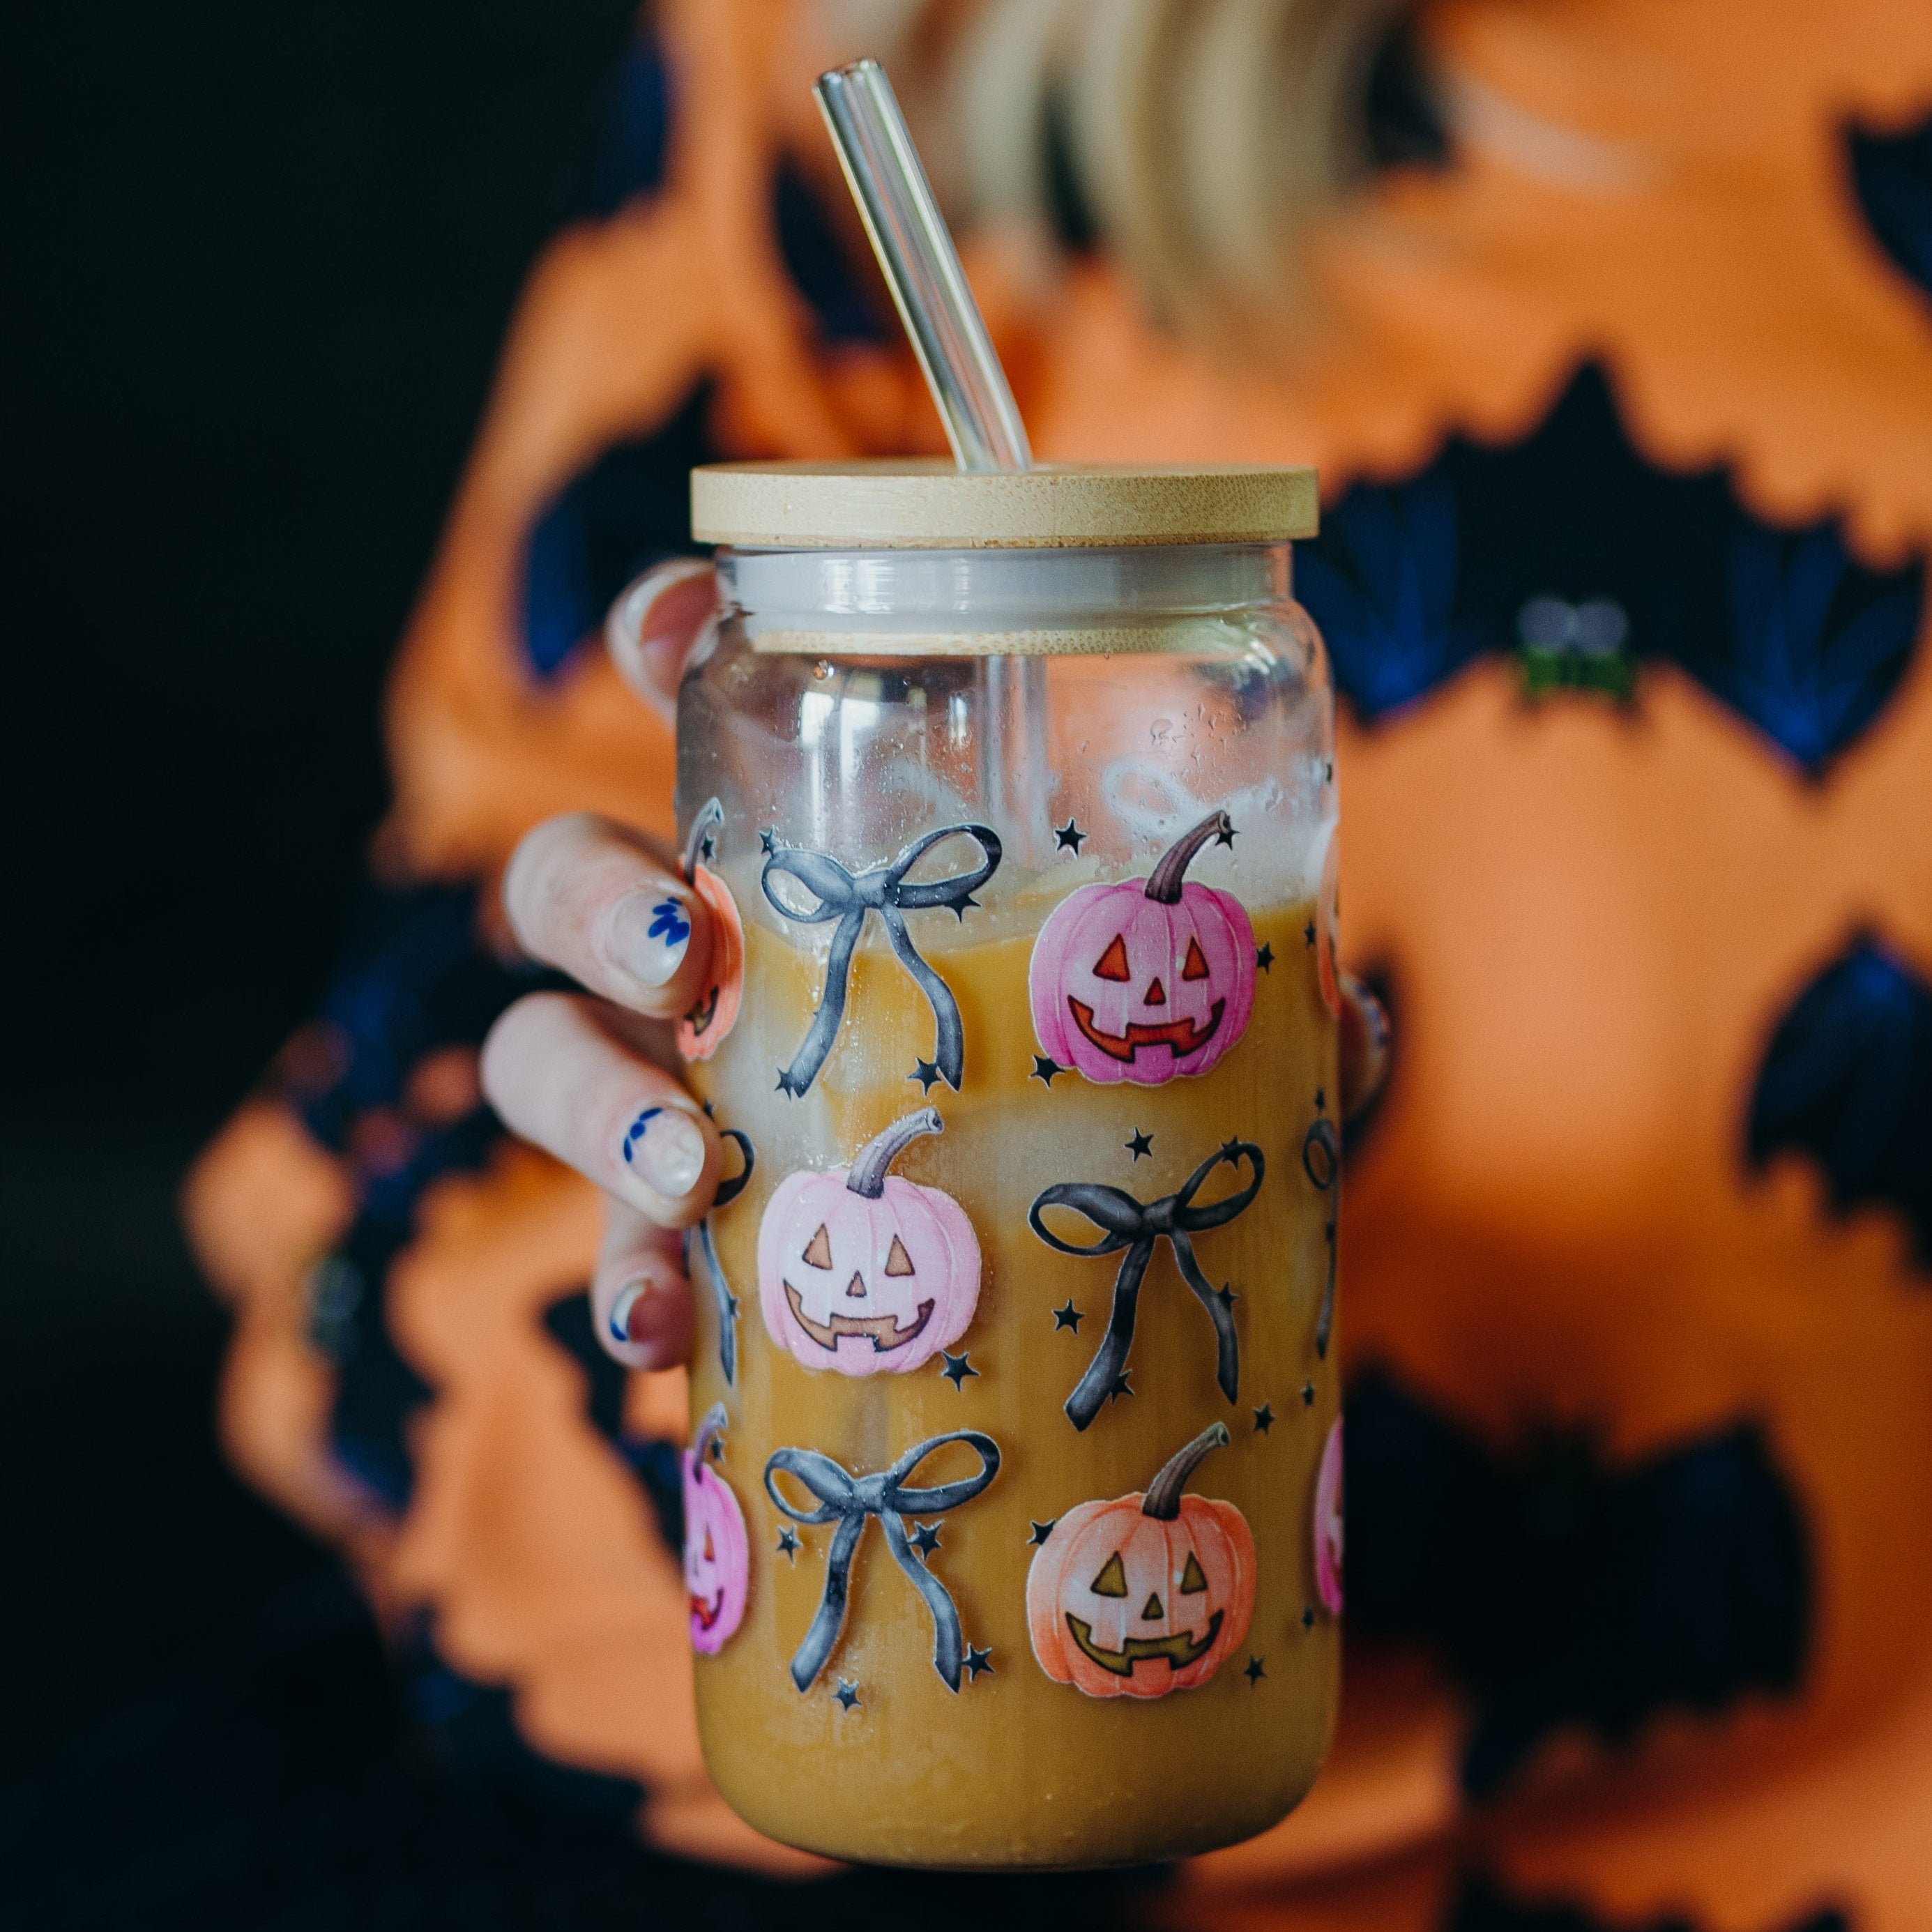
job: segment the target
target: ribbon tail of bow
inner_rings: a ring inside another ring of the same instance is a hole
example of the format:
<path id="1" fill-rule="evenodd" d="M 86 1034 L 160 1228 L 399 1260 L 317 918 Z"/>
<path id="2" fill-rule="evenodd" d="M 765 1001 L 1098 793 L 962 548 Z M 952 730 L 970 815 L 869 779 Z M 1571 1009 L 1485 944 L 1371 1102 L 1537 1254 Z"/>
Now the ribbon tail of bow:
<path id="1" fill-rule="evenodd" d="M 927 998 L 933 1012 L 935 1024 L 935 1043 L 933 1060 L 943 1077 L 956 1092 L 960 1090 L 963 1078 L 963 1026 L 959 1007 L 949 987 L 914 945 L 901 910 L 889 904 L 881 913 L 895 955 Z"/>
<path id="2" fill-rule="evenodd" d="M 934 1666 L 950 1691 L 958 1692 L 964 1654 L 963 1638 L 956 1608 L 944 1585 L 914 1554 L 899 1516 L 889 1509 L 880 1518 L 889 1547 L 899 1566 L 923 1599 L 932 1617 L 934 1627 Z"/>
<path id="3" fill-rule="evenodd" d="M 864 1512 L 855 1510 L 842 1518 L 828 1552 L 825 1587 L 819 1607 L 791 1663 L 789 1672 L 799 1692 L 807 1691 L 828 1660 L 841 1634 L 847 1606 L 850 1564 L 868 1518 Z"/>
<path id="4" fill-rule="evenodd" d="M 1200 1268 L 1188 1233 L 1178 1228 L 1169 1237 L 1177 1264 L 1183 1278 L 1214 1322 L 1217 1342 L 1217 1382 L 1226 1398 L 1232 1403 L 1238 1394 L 1238 1339 L 1231 1309 L 1222 1301 Z"/>
<path id="5" fill-rule="evenodd" d="M 1335 1306 L 1338 1254 L 1338 1222 L 1332 1214 L 1326 1229 L 1328 1255 L 1326 1283 L 1318 1316 L 1315 1339 L 1318 1359 L 1325 1360 L 1330 1340 Z"/>
<path id="6" fill-rule="evenodd" d="M 734 1386 L 736 1355 L 736 1324 L 739 1305 L 722 1267 L 707 1216 L 692 1230 L 689 1241 L 702 1255 L 711 1282 L 719 1324 L 719 1356 L 722 1370 L 728 1386 Z M 689 1274 L 688 1250 L 686 1266 Z"/>
<path id="7" fill-rule="evenodd" d="M 1084 1431 L 1094 1420 L 1125 1368 L 1134 1332 L 1138 1296 L 1155 1243 L 1150 1234 L 1136 1240 L 1127 1250 L 1117 1276 L 1108 1328 L 1092 1361 L 1065 1405 L 1065 1412 L 1077 1430 Z"/>
<path id="8" fill-rule="evenodd" d="M 789 1066 L 782 1070 L 778 1081 L 779 1090 L 794 1097 L 801 1096 L 808 1090 L 822 1066 L 842 1024 L 846 1002 L 850 964 L 866 918 L 866 908 L 854 904 L 842 914 L 835 933 L 828 962 L 825 986 L 807 1036 Z"/>

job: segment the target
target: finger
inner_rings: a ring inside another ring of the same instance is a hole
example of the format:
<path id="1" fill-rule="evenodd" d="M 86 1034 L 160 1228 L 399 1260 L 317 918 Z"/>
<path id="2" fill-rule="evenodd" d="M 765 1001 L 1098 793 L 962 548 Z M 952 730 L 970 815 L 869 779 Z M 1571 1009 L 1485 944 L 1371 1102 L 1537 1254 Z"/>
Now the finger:
<path id="1" fill-rule="evenodd" d="M 712 946 L 710 923 L 701 900 L 639 836 L 608 820 L 580 812 L 548 820 L 525 836 L 511 858 L 502 886 L 505 910 L 519 943 L 532 957 L 560 968 L 592 991 L 647 1016 L 668 1018 L 688 1011 L 702 993 Z"/>
<path id="2" fill-rule="evenodd" d="M 1378 998 L 1364 982 L 1345 970 L 1338 974 L 1343 998 L 1339 1027 L 1340 1080 L 1344 1120 L 1356 1118 L 1372 1102 L 1384 1084 L 1389 1066 L 1391 1034 L 1387 1012 Z"/>
<path id="3" fill-rule="evenodd" d="M 484 1091 L 511 1130 L 554 1156 L 660 1227 L 682 1228 L 700 1219 L 710 1204 L 722 1166 L 718 1138 L 698 1107 L 670 1076 L 616 1035 L 594 1001 L 580 996 L 544 992 L 525 997 L 499 1018 L 484 1044 L 482 1062 Z"/>
<path id="4" fill-rule="evenodd" d="M 634 691 L 668 720 L 674 720 L 676 694 L 686 662 L 704 627 L 718 606 L 717 587 L 712 567 L 703 560 L 679 559 L 661 564 L 632 582 L 612 605 L 605 622 L 606 647 L 620 674 Z"/>
<path id="5" fill-rule="evenodd" d="M 675 1366 L 687 1359 L 692 1341 L 692 1308 L 682 1250 L 683 1238 L 614 1199 L 607 1214 L 604 1234 L 590 1290 L 597 1339 L 607 1353 L 628 1368 L 649 1372 Z"/>

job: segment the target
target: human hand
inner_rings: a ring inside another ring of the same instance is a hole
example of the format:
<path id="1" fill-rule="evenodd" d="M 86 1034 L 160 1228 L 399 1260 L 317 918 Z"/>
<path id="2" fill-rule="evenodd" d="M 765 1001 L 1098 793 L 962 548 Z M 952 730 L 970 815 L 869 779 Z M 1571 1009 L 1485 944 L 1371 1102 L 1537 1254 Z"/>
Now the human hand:
<path id="1" fill-rule="evenodd" d="M 678 1233 L 707 1211 L 720 1174 L 719 1137 L 677 1080 L 668 1023 L 694 1005 L 704 986 L 712 938 L 703 904 L 670 858 L 640 832 L 580 813 L 548 820 L 527 834 L 511 859 L 502 891 L 512 929 L 531 956 L 567 971 L 589 991 L 584 994 L 538 994 L 518 1002 L 499 1019 L 483 1048 L 484 1090 L 508 1125 L 593 1180 L 608 1196 L 606 1232 L 591 1286 L 595 1330 L 605 1350 L 628 1367 L 655 1370 L 683 1361 L 690 1348 L 692 1307 Z M 686 661 L 717 603 L 715 578 L 703 562 L 682 560 L 648 572 L 617 600 L 606 632 L 610 655 L 628 686 L 668 718 Z M 1340 1030 L 1340 1083 L 1344 1118 L 1360 1112 L 1380 1088 L 1388 1064 L 1389 1027 L 1381 1004 L 1364 984 L 1344 971 Z"/>

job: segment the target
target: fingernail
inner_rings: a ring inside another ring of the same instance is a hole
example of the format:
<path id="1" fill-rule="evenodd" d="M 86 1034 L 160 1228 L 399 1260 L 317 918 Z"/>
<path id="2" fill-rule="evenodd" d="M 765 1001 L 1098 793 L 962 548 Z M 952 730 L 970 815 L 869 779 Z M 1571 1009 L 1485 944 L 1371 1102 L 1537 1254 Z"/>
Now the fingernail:
<path id="1" fill-rule="evenodd" d="M 620 1290 L 611 1306 L 608 1324 L 610 1340 L 620 1345 L 630 1346 L 650 1340 L 651 1328 L 650 1296 L 652 1284 L 649 1279 L 640 1278 L 627 1283 Z"/>
<path id="2" fill-rule="evenodd" d="M 693 935 L 690 908 L 683 897 L 668 887 L 632 893 L 620 902 L 613 912 L 608 934 L 615 964 L 645 987 L 656 989 L 668 983 L 682 965 Z"/>
<path id="3" fill-rule="evenodd" d="M 688 1114 L 675 1107 L 651 1106 L 640 1112 L 626 1130 L 622 1147 L 623 1162 L 661 1196 L 674 1200 L 689 1192 L 702 1173 L 706 1150 L 703 1133 Z"/>

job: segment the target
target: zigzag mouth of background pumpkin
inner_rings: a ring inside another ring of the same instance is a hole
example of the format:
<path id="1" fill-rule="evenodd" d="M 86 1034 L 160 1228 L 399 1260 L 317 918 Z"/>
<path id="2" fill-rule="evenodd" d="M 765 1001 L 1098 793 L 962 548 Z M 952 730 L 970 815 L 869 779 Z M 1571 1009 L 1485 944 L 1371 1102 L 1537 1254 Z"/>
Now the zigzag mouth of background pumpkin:
<path id="1" fill-rule="evenodd" d="M 721 986 L 715 984 L 710 988 L 708 994 L 685 1016 L 694 1036 L 701 1036 L 713 1022 L 716 1018 L 722 991 Z"/>
<path id="2" fill-rule="evenodd" d="M 707 1605 L 704 1599 L 694 1594 L 688 1594 L 690 1611 L 701 1630 L 708 1632 L 715 1626 L 722 1612 L 724 1600 L 724 1590 L 721 1588 L 714 1599 Z"/>
<path id="3" fill-rule="evenodd" d="M 1066 1612 L 1066 1622 L 1076 1644 L 1085 1655 L 1114 1676 L 1130 1676 L 1138 1662 L 1165 1659 L 1175 1671 L 1187 1666 L 1203 1657 L 1214 1645 L 1222 1624 L 1224 1612 L 1218 1609 L 1212 1615 L 1204 1632 L 1198 1640 L 1184 1630 L 1158 1639 L 1127 1638 L 1120 1649 L 1110 1649 L 1094 1642 L 1091 1625 Z"/>
<path id="4" fill-rule="evenodd" d="M 1109 1034 L 1096 1026 L 1093 1008 L 1069 995 L 1068 1005 L 1076 1024 L 1087 1039 L 1109 1057 L 1124 1062 L 1134 1060 L 1140 1046 L 1166 1046 L 1178 1058 L 1185 1058 L 1203 1047 L 1216 1034 L 1226 1011 L 1226 998 L 1216 999 L 1204 1023 L 1183 1018 L 1156 1024 L 1128 1022 L 1123 1034 Z"/>
<path id="5" fill-rule="evenodd" d="M 794 1316 L 806 1334 L 820 1347 L 835 1352 L 839 1340 L 845 1336 L 870 1339 L 875 1352 L 884 1352 L 915 1340 L 928 1324 L 936 1304 L 932 1299 L 920 1303 L 916 1321 L 902 1328 L 890 1315 L 862 1318 L 833 1313 L 827 1323 L 818 1323 L 806 1314 L 800 1292 L 787 1280 L 782 1285 Z"/>

